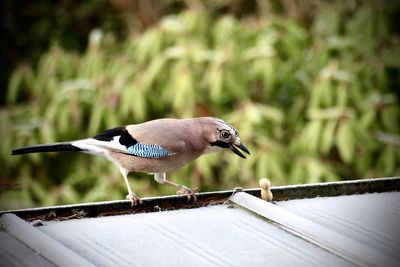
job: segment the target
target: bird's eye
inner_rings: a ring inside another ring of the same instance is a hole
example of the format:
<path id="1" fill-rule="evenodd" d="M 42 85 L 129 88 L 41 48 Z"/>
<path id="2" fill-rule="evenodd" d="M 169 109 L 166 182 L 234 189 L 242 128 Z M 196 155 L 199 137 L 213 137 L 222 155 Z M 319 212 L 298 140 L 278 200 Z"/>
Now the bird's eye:
<path id="1" fill-rule="evenodd" d="M 224 139 L 229 139 L 231 135 L 229 131 L 225 130 L 222 130 L 221 133 L 221 137 Z"/>

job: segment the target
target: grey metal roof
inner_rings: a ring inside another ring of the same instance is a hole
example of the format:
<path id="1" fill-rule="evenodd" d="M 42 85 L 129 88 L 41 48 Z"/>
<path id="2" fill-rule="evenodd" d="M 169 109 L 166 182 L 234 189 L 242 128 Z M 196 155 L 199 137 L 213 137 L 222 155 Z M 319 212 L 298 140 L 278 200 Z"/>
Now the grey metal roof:
<path id="1" fill-rule="evenodd" d="M 360 243 L 365 244 L 387 256 L 397 260 L 400 264 L 400 192 L 388 192 L 386 193 L 375 193 L 359 195 L 298 200 L 285 201 L 277 203 L 277 205 L 287 210 L 332 230 Z"/>
<path id="2" fill-rule="evenodd" d="M 41 266 L 45 267 L 50 266 L 55 266 L 53 264 L 39 254 L 34 251 L 23 243 L 15 238 L 14 236 L 4 230 L 0 230 L 0 266 Z"/>
<path id="3" fill-rule="evenodd" d="M 197 266 L 400 266 L 400 178 L 383 179 L 272 188 L 277 201 L 272 203 L 258 199 L 259 189 L 231 191 L 201 194 L 195 208 L 185 209 L 184 198 L 169 197 L 148 199 L 144 201 L 144 210 L 163 210 L 158 212 L 125 213 L 125 201 L 14 211 L 4 214 L 0 219 L 0 266 L 50 266 L 54 264 L 64 266 L 87 266 L 91 264 L 98 266 Z M 29 222 L 38 218 L 51 218 L 57 213 L 56 220 L 46 220 L 34 227 Z M 116 215 L 112 215 L 108 206 L 112 206 Z M 317 197 L 318 193 L 327 197 Z"/>

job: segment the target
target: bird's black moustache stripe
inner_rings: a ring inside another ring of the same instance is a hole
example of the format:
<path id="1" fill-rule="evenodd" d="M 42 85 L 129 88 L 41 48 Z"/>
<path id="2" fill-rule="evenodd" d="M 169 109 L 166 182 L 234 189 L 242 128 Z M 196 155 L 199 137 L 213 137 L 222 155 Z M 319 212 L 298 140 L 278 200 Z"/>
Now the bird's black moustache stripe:
<path id="1" fill-rule="evenodd" d="M 209 143 L 213 146 L 218 146 L 222 148 L 230 148 L 230 144 L 227 143 L 219 140 L 211 143 Z"/>

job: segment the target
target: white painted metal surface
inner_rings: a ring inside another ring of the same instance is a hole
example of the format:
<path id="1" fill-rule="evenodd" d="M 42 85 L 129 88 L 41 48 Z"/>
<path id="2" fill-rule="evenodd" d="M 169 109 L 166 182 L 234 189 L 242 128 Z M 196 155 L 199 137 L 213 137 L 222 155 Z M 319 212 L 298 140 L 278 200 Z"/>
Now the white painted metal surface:
<path id="1" fill-rule="evenodd" d="M 383 266 L 400 266 L 400 192 L 379 193 L 293 200 L 269 203 L 244 193 L 237 193 L 232 199 L 240 205 L 229 204 L 199 208 L 103 217 L 44 222 L 44 226 L 34 227 L 16 218 L 1 217 L 2 225 L 0 229 L 0 266 L 47 266 L 51 266 L 54 256 L 60 254 L 59 249 L 70 251 L 90 264 L 98 266 L 281 266 L 366 266 L 370 265 Z M 52 251 L 49 255 L 41 254 L 42 249 Z M 47 240 L 44 244 L 40 239 Z"/>
<path id="2" fill-rule="evenodd" d="M 13 214 L 4 214 L 0 219 L 1 230 L 11 235 L 17 240 L 29 247 L 37 254 L 41 255 L 41 256 L 57 266 L 66 267 L 86 267 L 95 266 L 83 258 L 48 236 Z"/>
<path id="3" fill-rule="evenodd" d="M 352 264 L 312 244 L 289 233 L 259 217 L 240 208 L 233 208 L 227 205 L 222 205 L 195 209 L 181 210 L 163 212 L 66 221 L 62 222 L 51 222 L 39 229 L 45 233 L 79 254 L 84 255 L 97 266 L 249 266 L 352 266 Z"/>

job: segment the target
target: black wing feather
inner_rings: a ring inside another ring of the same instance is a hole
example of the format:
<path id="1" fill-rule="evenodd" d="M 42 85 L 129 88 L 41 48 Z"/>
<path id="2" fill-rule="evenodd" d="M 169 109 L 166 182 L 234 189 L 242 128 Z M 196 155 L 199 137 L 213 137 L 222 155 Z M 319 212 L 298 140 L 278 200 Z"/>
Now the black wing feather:
<path id="1" fill-rule="evenodd" d="M 103 132 L 93 137 L 95 139 L 101 141 L 112 141 L 115 136 L 120 136 L 119 143 L 127 147 L 131 147 L 139 142 L 133 138 L 128 132 L 125 127 L 115 127 L 117 128 L 110 129 Z"/>

